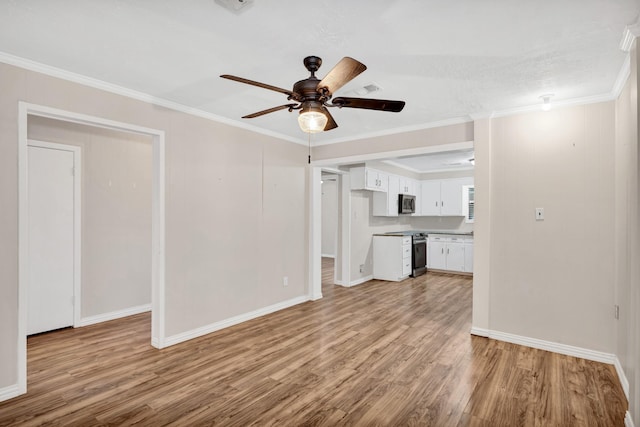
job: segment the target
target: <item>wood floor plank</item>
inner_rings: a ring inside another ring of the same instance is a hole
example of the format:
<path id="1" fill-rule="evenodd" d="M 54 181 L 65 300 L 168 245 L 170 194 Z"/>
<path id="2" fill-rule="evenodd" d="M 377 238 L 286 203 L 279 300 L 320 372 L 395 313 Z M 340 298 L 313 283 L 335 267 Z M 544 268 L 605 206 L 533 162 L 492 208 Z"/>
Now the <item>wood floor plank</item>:
<path id="1" fill-rule="evenodd" d="M 28 339 L 28 394 L 0 403 L 0 426 L 32 426 L 49 425 L 82 426 L 171 425 L 292 426 L 381 425 L 424 426 L 623 426 L 627 403 L 612 366 L 470 335 L 472 278 L 444 273 L 432 273 L 398 283 L 371 281 L 351 289 L 333 285 L 332 260 L 323 258 L 323 298 L 261 317 L 160 351 L 150 346 L 150 315 L 146 313 L 92 326 L 37 335 Z"/>

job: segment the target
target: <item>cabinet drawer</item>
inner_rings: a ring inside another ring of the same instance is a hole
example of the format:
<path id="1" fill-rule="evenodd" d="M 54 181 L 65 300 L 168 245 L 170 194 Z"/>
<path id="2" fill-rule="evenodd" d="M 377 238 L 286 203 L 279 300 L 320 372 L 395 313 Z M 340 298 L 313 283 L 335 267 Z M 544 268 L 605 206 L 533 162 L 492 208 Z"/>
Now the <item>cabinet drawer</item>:
<path id="1" fill-rule="evenodd" d="M 411 250 L 411 245 L 403 245 L 403 259 L 406 258 L 411 258 L 412 255 Z"/>
<path id="2" fill-rule="evenodd" d="M 403 262 L 403 271 L 402 269 L 403 275 L 408 275 L 412 273 L 411 259 L 404 259 Z"/>
<path id="3" fill-rule="evenodd" d="M 411 245 L 412 243 L 412 237 L 408 236 L 409 237 L 403 237 L 402 240 L 402 245 Z"/>

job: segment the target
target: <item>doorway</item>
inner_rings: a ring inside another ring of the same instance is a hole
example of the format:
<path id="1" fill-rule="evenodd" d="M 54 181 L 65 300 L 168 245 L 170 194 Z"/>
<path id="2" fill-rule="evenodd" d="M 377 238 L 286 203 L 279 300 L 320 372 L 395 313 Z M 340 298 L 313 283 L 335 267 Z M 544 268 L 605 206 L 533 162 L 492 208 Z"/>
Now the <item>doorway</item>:
<path id="1" fill-rule="evenodd" d="M 473 149 L 474 145 L 473 141 L 453 143 L 392 151 L 373 153 L 312 161 L 309 174 L 310 178 L 310 205 L 309 209 L 310 215 L 309 255 L 310 273 L 310 294 L 314 300 L 322 297 L 321 271 L 322 267 L 321 234 L 322 213 L 321 200 L 321 171 L 334 171 L 340 174 L 340 237 L 337 241 L 339 258 L 336 258 L 336 262 L 341 264 L 338 272 L 343 286 L 352 286 L 351 276 L 353 267 L 351 263 L 351 222 L 350 175 L 339 167 L 346 165 L 405 156 L 412 156 L 450 151 Z"/>
<path id="2" fill-rule="evenodd" d="M 23 102 L 19 102 L 18 135 L 18 203 L 19 209 L 18 250 L 19 254 L 18 303 L 18 339 L 17 354 L 18 394 L 26 393 L 27 379 L 27 356 L 26 345 L 28 310 L 29 256 L 29 233 L 28 222 L 29 214 L 28 191 L 28 151 L 27 132 L 29 117 L 41 117 L 100 128 L 133 133 L 150 137 L 152 141 L 151 226 L 151 281 L 152 285 L 151 300 L 152 323 L 151 330 L 151 345 L 157 348 L 166 347 L 165 325 L 164 278 L 165 265 L 164 261 L 165 245 L 165 177 L 164 158 L 165 148 L 163 131 L 111 120 Z"/>

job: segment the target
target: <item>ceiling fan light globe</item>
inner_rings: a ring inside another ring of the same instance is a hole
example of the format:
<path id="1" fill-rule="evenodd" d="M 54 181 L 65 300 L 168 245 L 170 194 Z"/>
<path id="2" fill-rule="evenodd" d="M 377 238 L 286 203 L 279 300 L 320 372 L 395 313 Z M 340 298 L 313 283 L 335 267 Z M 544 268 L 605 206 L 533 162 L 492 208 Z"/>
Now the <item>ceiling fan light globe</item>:
<path id="1" fill-rule="evenodd" d="M 300 127 L 303 132 L 310 133 L 315 133 L 323 131 L 328 121 L 328 119 L 325 114 L 317 111 L 302 111 L 298 117 L 298 122 Z"/>

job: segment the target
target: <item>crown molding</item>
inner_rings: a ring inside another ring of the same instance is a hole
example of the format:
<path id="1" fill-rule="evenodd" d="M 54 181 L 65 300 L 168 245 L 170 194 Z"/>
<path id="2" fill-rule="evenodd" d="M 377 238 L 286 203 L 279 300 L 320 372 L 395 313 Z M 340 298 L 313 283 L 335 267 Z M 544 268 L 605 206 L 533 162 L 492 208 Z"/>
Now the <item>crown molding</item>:
<path id="1" fill-rule="evenodd" d="M 613 87 L 612 92 L 613 98 L 616 99 L 619 97 L 630 75 L 630 56 L 631 55 L 627 54 L 624 61 Z"/>
<path id="2" fill-rule="evenodd" d="M 221 123 L 279 139 L 304 145 L 306 145 L 306 141 L 300 138 L 296 138 L 276 132 L 267 130 L 242 122 L 224 117 L 195 108 L 186 106 L 175 102 L 166 100 L 152 95 L 137 91 L 121 86 L 65 70 L 13 55 L 0 51 L 0 62 L 64 80 L 90 87 L 144 102 L 205 119 Z"/>
<path id="3" fill-rule="evenodd" d="M 68 81 L 130 98 L 212 121 L 247 130 L 252 132 L 306 146 L 308 142 L 306 138 L 294 137 L 265 129 L 236 120 L 224 117 L 208 112 L 114 84 L 13 55 L 0 51 L 0 62 Z M 525 113 L 540 111 L 540 103 L 511 109 L 472 113 L 467 116 L 384 130 L 347 137 L 314 142 L 310 145 L 316 147 L 332 144 L 362 140 L 391 135 L 411 132 L 471 122 L 482 119 L 489 119 Z M 610 93 L 586 97 L 553 102 L 552 108 L 610 101 L 617 99 L 626 82 L 630 72 L 630 62 L 628 54 Z M 630 26 L 626 27 L 621 45 L 621 49 L 628 51 L 636 37 L 640 36 L 640 21 Z"/>
<path id="4" fill-rule="evenodd" d="M 625 27 L 620 45 L 620 48 L 622 51 L 629 52 L 633 43 L 636 38 L 640 36 L 640 18 L 633 24 Z"/>

